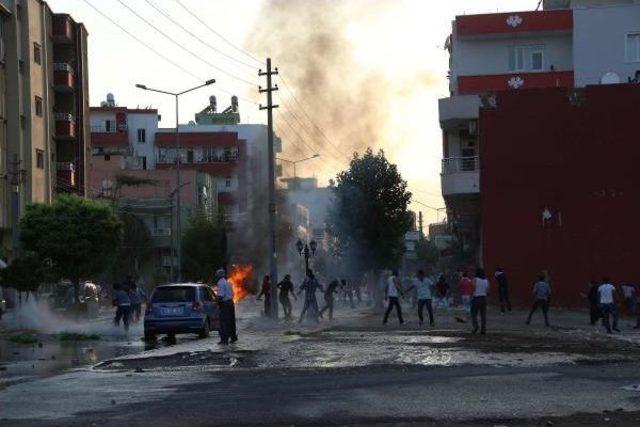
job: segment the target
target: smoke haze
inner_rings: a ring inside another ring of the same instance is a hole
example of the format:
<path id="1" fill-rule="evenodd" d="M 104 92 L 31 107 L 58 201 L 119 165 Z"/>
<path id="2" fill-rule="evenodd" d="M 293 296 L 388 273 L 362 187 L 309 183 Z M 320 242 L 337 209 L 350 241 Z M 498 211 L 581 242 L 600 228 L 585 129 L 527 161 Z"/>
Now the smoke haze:
<path id="1" fill-rule="evenodd" d="M 311 145 L 322 145 L 323 169 L 319 178 L 328 178 L 344 167 L 354 151 L 361 151 L 368 146 L 383 148 L 389 153 L 394 153 L 394 146 L 402 141 L 387 139 L 394 121 L 392 111 L 407 97 L 412 97 L 420 87 L 433 85 L 436 80 L 425 68 L 412 69 L 408 76 L 401 71 L 393 72 L 393 58 L 385 58 L 379 42 L 392 27 L 387 26 L 387 15 L 397 12 L 398 2 L 369 0 L 265 0 L 256 25 L 248 41 L 248 48 L 262 57 L 271 56 L 295 94 L 316 123 L 325 130 L 332 143 L 328 143 L 309 125 L 309 132 L 300 132 Z M 296 139 L 284 137 L 285 154 L 312 154 L 309 148 L 301 147 Z M 279 114 L 287 116 L 290 122 L 295 123 L 281 101 Z M 298 117 L 304 117 L 293 100 L 287 101 Z M 300 165 L 314 172 L 322 165 L 317 162 L 312 170 L 310 165 Z M 287 99 L 287 93 L 281 86 L 279 97 Z M 403 131 L 393 132 L 401 139 Z M 280 127 L 291 133 L 281 122 Z M 376 65 L 383 62 L 383 68 Z"/>

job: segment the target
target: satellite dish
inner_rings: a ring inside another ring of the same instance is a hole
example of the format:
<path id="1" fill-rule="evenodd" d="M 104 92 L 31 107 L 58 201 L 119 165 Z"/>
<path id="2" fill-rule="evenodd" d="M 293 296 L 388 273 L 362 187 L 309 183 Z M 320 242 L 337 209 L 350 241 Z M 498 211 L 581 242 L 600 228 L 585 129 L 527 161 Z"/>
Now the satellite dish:
<path id="1" fill-rule="evenodd" d="M 621 79 L 620 79 L 619 75 L 613 72 L 606 72 L 601 78 L 600 83 L 604 85 L 611 84 L 617 84 L 621 83 Z"/>

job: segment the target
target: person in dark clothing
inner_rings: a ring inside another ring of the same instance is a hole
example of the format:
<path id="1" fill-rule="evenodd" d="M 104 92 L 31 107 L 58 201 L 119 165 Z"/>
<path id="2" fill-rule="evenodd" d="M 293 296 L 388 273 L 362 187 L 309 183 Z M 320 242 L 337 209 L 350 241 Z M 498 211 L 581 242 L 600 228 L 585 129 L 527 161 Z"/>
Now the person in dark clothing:
<path id="1" fill-rule="evenodd" d="M 292 318 L 292 305 L 289 297 L 290 292 L 297 301 L 297 298 L 294 292 L 293 284 L 291 280 L 291 277 L 288 273 L 281 282 L 276 286 L 279 290 L 279 299 L 280 303 L 283 307 L 284 316 L 287 320 Z"/>
<path id="2" fill-rule="evenodd" d="M 399 301 L 399 296 L 404 296 L 401 288 L 397 270 L 393 270 L 392 275 L 388 277 L 387 281 L 387 285 L 385 289 L 385 301 L 389 301 L 388 307 L 385 313 L 383 320 L 383 325 L 386 325 L 389 314 L 395 306 L 397 312 L 398 318 L 401 325 L 404 324 L 401 307 Z"/>
<path id="3" fill-rule="evenodd" d="M 502 268 L 498 267 L 494 275 L 498 286 L 498 293 L 499 301 L 501 309 L 501 313 L 505 314 L 505 307 L 510 313 L 512 310 L 509 295 L 508 283 L 506 275 Z"/>
<path id="4" fill-rule="evenodd" d="M 354 299 L 353 281 L 349 281 L 348 283 L 346 279 L 341 279 L 341 286 L 344 291 L 345 297 L 349 302 L 350 307 L 353 309 L 355 308 Z"/>
<path id="5" fill-rule="evenodd" d="M 319 316 L 319 311 L 316 296 L 316 290 L 324 291 L 323 288 L 315 277 L 312 270 L 308 269 L 305 279 L 300 287 L 299 293 L 305 291 L 305 296 L 304 305 L 298 322 L 301 323 L 306 315 L 317 323 L 319 323 L 318 314 Z"/>
<path id="6" fill-rule="evenodd" d="M 334 294 L 337 293 L 340 282 L 336 279 L 329 283 L 324 293 L 325 306 L 321 309 L 319 314 L 322 319 L 323 313 L 328 310 L 329 312 L 329 320 L 333 320 L 334 300 Z"/>
<path id="7" fill-rule="evenodd" d="M 541 307 L 543 314 L 546 327 L 550 326 L 548 318 L 549 301 L 551 293 L 550 285 L 546 281 L 544 275 L 540 275 L 537 282 L 535 284 L 533 289 L 534 303 L 531 309 L 527 319 L 526 324 L 529 325 L 531 321 L 533 315 L 535 311 Z"/>
<path id="8" fill-rule="evenodd" d="M 263 295 L 264 297 L 264 313 L 268 318 L 271 314 L 271 290 L 270 277 L 269 275 L 265 275 L 262 283 L 261 290 L 256 300 L 260 300 Z"/>
<path id="9" fill-rule="evenodd" d="M 599 285 L 596 280 L 592 280 L 590 286 L 589 292 L 587 296 L 590 308 L 590 323 L 592 326 L 596 325 L 597 321 L 602 318 L 602 314 L 600 309 L 599 300 L 599 295 L 598 291 Z"/>
<path id="10" fill-rule="evenodd" d="M 125 331 L 129 331 L 129 327 L 131 312 L 131 302 L 128 290 L 125 285 L 118 284 L 114 284 L 113 299 L 113 305 L 117 307 L 114 322 L 115 326 L 119 326 L 121 319 L 123 323 Z"/>

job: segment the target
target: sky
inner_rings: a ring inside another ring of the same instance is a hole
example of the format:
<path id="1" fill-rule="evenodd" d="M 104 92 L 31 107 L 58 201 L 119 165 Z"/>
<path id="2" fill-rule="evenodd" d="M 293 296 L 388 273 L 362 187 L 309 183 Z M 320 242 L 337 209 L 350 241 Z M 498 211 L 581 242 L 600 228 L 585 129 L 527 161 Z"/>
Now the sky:
<path id="1" fill-rule="evenodd" d="M 363 149 L 367 141 L 347 145 L 344 132 L 335 129 L 332 117 L 351 108 L 361 108 L 351 120 L 375 108 L 376 114 L 360 124 L 376 135 L 373 149 L 382 148 L 407 181 L 414 200 L 411 209 L 423 212 L 426 223 L 442 220 L 444 203 L 440 194 L 441 134 L 438 121 L 437 100 L 448 95 L 448 55 L 443 46 L 455 15 L 510 11 L 533 10 L 538 0 L 216 0 L 178 0 L 208 26 L 204 25 L 173 0 L 46 0 L 54 12 L 71 14 L 75 20 L 84 23 L 89 33 L 90 105 L 97 105 L 111 92 L 119 106 L 159 108 L 162 127 L 175 126 L 173 99 L 136 89 L 136 83 L 171 91 L 179 91 L 199 84 L 206 79 L 215 78 L 216 84 L 183 96 L 180 102 L 179 123 L 186 123 L 208 104 L 209 95 L 217 95 L 219 109 L 228 106 L 231 94 L 239 95 L 242 123 L 266 123 L 266 115 L 256 104 L 265 102 L 257 92 L 257 85 L 265 82 L 257 76 L 256 60 L 252 58 L 277 52 L 276 65 L 281 62 L 279 78 L 290 84 L 285 87 L 281 82 L 275 101 L 282 105 L 275 122 L 283 138 L 283 157 L 297 158 L 317 153 L 320 157 L 298 165 L 298 176 L 316 176 L 322 184 L 346 167 L 351 149 Z M 331 84 L 341 82 L 340 104 L 323 107 L 305 98 L 306 88 L 298 86 L 299 69 L 296 61 L 305 59 L 306 54 L 295 41 L 296 34 L 316 31 L 313 21 L 302 23 L 292 20 L 269 21 L 269 7 L 287 8 L 291 1 L 297 2 L 298 6 L 320 8 L 324 21 L 336 20 L 336 32 L 341 32 L 334 42 L 349 54 L 340 58 L 348 67 L 323 64 L 330 78 L 327 88 L 331 100 Z M 359 102 L 359 89 L 376 101 L 363 107 Z M 132 10 L 161 30 L 164 36 L 142 21 Z M 125 29 L 129 35 L 98 13 L 97 9 Z M 160 10 L 188 30 L 190 34 L 167 19 Z M 268 37 L 271 31 L 288 36 L 272 39 Z M 154 49 L 156 54 L 135 40 L 132 35 Z M 261 52 L 241 53 L 258 45 Z M 213 33 L 212 28 L 235 47 Z M 166 61 L 162 56 L 178 64 L 179 68 Z M 289 42 L 296 48 L 286 49 Z"/>

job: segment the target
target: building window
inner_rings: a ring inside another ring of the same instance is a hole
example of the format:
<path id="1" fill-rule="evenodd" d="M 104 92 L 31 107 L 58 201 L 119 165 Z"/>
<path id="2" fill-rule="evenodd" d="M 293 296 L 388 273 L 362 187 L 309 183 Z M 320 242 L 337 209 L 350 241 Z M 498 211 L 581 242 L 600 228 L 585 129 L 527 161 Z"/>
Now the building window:
<path id="1" fill-rule="evenodd" d="M 626 56 L 626 62 L 640 62 L 640 32 L 633 33 L 626 34 L 625 46 Z"/>
<path id="2" fill-rule="evenodd" d="M 137 142 L 140 143 L 145 143 L 146 141 L 146 129 L 138 129 L 137 132 Z"/>
<path id="3" fill-rule="evenodd" d="M 108 154 L 104 155 L 104 161 L 110 161 L 110 156 L 111 155 Z"/>
<path id="4" fill-rule="evenodd" d="M 36 167 L 39 169 L 44 169 L 44 154 L 43 150 L 36 149 Z"/>
<path id="5" fill-rule="evenodd" d="M 22 130 L 26 129 L 26 117 L 23 115 L 21 115 L 20 118 L 20 124 Z"/>
<path id="6" fill-rule="evenodd" d="M 20 74 L 24 74 L 24 62 L 21 58 L 19 61 L 19 72 Z"/>
<path id="7" fill-rule="evenodd" d="M 508 65 L 509 71 L 513 72 L 532 71 L 544 71 L 544 46 L 514 46 L 509 48 Z"/>
<path id="8" fill-rule="evenodd" d="M 35 112 L 37 116 L 42 117 L 43 115 L 43 101 L 41 97 L 37 96 L 35 96 Z"/>
<path id="9" fill-rule="evenodd" d="M 38 64 L 41 64 L 41 46 L 37 43 L 33 43 L 33 48 L 34 62 Z"/>
<path id="10" fill-rule="evenodd" d="M 226 177 L 225 182 L 225 186 L 226 188 L 230 188 L 232 184 L 232 178 L 230 177 Z"/>
<path id="11" fill-rule="evenodd" d="M 544 68 L 544 55 L 543 50 L 539 49 L 533 49 L 532 48 L 530 57 L 531 59 L 531 70 L 534 71 L 542 71 Z"/>

